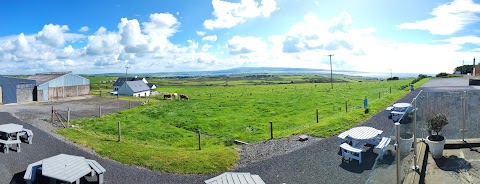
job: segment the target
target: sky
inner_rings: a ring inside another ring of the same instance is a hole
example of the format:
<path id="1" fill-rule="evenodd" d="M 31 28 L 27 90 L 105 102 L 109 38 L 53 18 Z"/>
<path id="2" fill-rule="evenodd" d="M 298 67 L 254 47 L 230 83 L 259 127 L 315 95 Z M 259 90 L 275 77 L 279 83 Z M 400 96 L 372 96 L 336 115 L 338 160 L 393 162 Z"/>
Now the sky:
<path id="1" fill-rule="evenodd" d="M 472 64 L 474 56 L 480 58 L 479 50 L 480 40 L 480 3 L 470 0 L 436 1 L 400 0 L 365 0 L 361 1 L 343 0 L 139 0 L 73 0 L 69 1 L 53 0 L 0 1 L 0 74 L 30 74 L 55 71 L 71 71 L 78 74 L 123 73 L 129 67 L 128 72 L 140 73 L 219 70 L 240 67 L 280 67 L 330 69 L 330 54 L 333 70 L 346 70 L 381 73 L 428 73 L 451 72 L 463 63 Z"/>

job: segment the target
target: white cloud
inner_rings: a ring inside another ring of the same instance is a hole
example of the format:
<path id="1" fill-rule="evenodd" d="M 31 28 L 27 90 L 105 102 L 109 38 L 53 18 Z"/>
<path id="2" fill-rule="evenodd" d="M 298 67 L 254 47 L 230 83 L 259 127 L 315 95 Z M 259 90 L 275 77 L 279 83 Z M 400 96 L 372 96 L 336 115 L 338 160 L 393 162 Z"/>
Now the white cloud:
<path id="1" fill-rule="evenodd" d="M 240 54 L 244 54 L 256 52 L 263 52 L 267 48 L 267 44 L 259 38 L 250 36 L 246 37 L 234 36 L 228 42 L 227 46 L 229 50 L 230 54 L 235 54 L 233 55 Z"/>
<path id="2" fill-rule="evenodd" d="M 476 14 L 480 13 L 480 4 L 477 4 L 471 0 L 456 0 L 450 3 L 444 4 L 437 7 L 430 13 L 434 17 L 425 20 L 417 21 L 413 23 L 404 23 L 397 26 L 398 28 L 403 29 L 411 29 L 424 30 L 428 31 L 433 34 L 444 35 L 450 35 L 459 31 L 463 29 L 465 26 L 479 21 L 479 18 Z"/>
<path id="3" fill-rule="evenodd" d="M 198 34 L 196 35 L 203 36 L 207 33 L 203 31 L 197 31 L 196 33 Z"/>
<path id="4" fill-rule="evenodd" d="M 57 25 L 49 24 L 44 26 L 42 30 L 37 34 L 36 38 L 41 41 L 53 47 L 56 47 L 64 45 L 65 41 L 64 36 L 64 32 L 68 31 L 69 30 L 67 25 L 61 25 L 63 26 Z"/>
<path id="5" fill-rule="evenodd" d="M 205 44 L 203 45 L 201 50 L 203 51 L 201 52 L 207 52 L 212 46 L 213 45 Z"/>
<path id="6" fill-rule="evenodd" d="M 471 35 L 470 36 L 454 37 L 444 40 L 442 41 L 446 42 L 453 43 L 451 44 L 461 45 L 469 43 L 474 44 L 480 45 L 480 37 L 475 36 Z"/>
<path id="7" fill-rule="evenodd" d="M 176 33 L 177 29 L 180 25 L 180 24 L 174 16 L 168 13 L 156 13 L 150 15 L 150 20 L 151 21 L 142 23 L 143 27 L 144 25 L 144 29 L 143 31 L 147 34 L 154 34 L 161 35 L 167 37 L 169 37 Z"/>
<path id="8" fill-rule="evenodd" d="M 258 16 L 269 17 L 271 13 L 278 9 L 275 0 L 261 0 L 260 3 L 255 0 L 242 0 L 238 3 L 234 3 L 220 0 L 212 0 L 212 4 L 214 9 L 213 15 L 215 16 L 215 19 L 208 19 L 204 21 L 204 27 L 210 30 L 224 28 L 230 28 L 235 26 L 238 24 L 244 23 L 247 19 L 258 17 Z"/>
<path id="9" fill-rule="evenodd" d="M 84 26 L 80 28 L 79 31 L 82 32 L 86 32 L 90 29 L 88 28 L 90 27 Z"/>
<path id="10" fill-rule="evenodd" d="M 210 41 L 215 42 L 217 40 L 217 36 L 215 35 L 209 35 L 211 36 L 206 36 L 202 38 L 202 41 Z"/>
<path id="11" fill-rule="evenodd" d="M 86 48 L 86 54 L 89 55 L 104 55 L 117 54 L 121 52 L 122 48 L 119 42 L 120 37 L 115 33 L 107 33 L 107 31 L 104 27 L 100 27 L 96 32 L 95 34 L 88 37 L 88 42 Z"/>

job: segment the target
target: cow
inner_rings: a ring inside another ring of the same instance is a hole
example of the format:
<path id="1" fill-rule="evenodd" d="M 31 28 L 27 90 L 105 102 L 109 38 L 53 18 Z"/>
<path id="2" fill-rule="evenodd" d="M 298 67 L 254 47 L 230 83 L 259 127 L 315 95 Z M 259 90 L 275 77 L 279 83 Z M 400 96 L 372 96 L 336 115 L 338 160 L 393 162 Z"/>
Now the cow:
<path id="1" fill-rule="evenodd" d="M 177 99 L 178 98 L 178 94 L 176 93 L 171 94 L 173 95 L 173 99 Z"/>
<path id="2" fill-rule="evenodd" d="M 180 99 L 183 100 L 189 100 L 189 97 L 188 96 L 184 94 L 180 94 Z"/>
<path id="3" fill-rule="evenodd" d="M 173 95 L 171 94 L 164 94 L 163 98 L 166 99 L 172 99 Z"/>

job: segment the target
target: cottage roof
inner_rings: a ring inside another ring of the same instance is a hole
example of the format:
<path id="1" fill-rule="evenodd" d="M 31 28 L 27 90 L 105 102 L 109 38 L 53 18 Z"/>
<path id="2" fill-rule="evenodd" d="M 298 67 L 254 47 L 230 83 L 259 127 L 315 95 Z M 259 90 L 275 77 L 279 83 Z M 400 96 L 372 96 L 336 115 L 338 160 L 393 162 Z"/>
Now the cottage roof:
<path id="1" fill-rule="evenodd" d="M 144 78 L 140 78 L 126 77 L 128 78 L 123 77 L 119 77 L 113 85 L 114 86 L 119 86 L 124 85 L 122 84 L 126 81 L 124 80 L 127 79 L 127 81 L 140 81 Z"/>
<path id="2" fill-rule="evenodd" d="M 143 81 L 139 80 L 135 81 L 127 81 L 126 83 L 129 87 L 130 88 L 136 93 L 136 92 L 149 91 L 150 89 Z"/>

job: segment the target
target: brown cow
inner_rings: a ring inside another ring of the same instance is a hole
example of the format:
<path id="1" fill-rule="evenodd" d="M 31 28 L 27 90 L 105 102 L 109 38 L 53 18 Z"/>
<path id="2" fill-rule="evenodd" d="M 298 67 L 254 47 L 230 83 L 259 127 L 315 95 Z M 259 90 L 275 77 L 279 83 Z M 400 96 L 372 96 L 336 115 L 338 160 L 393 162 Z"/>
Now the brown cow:
<path id="1" fill-rule="evenodd" d="M 172 99 L 173 95 L 171 94 L 164 94 L 164 99 Z"/>
<path id="2" fill-rule="evenodd" d="M 188 96 L 184 94 L 180 94 L 180 99 L 183 100 L 189 100 L 189 97 Z"/>

